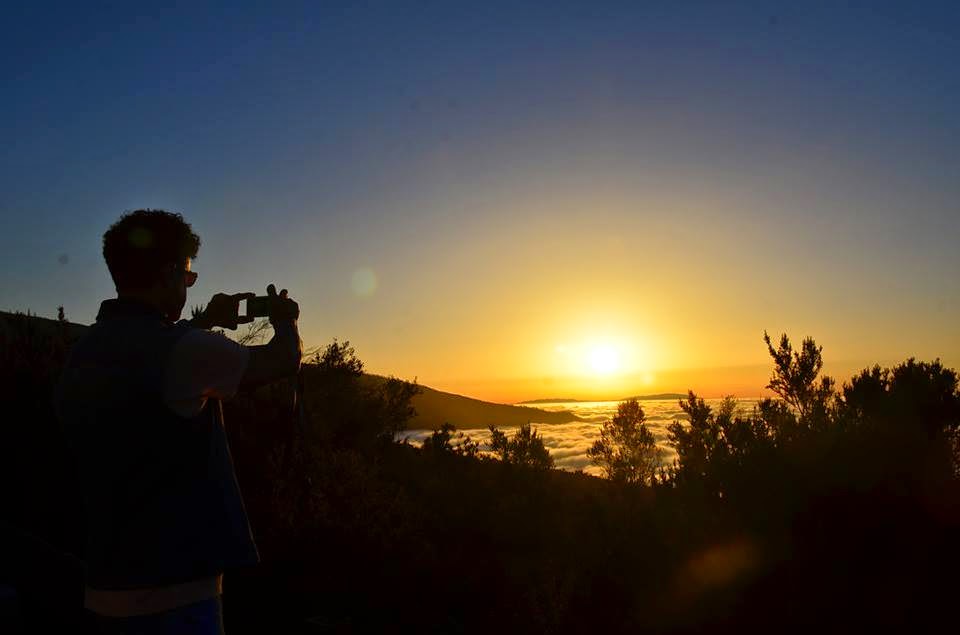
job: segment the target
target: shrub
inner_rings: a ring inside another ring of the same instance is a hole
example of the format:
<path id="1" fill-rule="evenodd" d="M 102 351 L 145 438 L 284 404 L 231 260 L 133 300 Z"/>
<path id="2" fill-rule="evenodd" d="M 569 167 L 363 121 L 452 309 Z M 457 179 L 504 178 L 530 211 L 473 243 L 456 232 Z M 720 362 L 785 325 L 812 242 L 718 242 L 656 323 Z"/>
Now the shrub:
<path id="1" fill-rule="evenodd" d="M 536 430 L 531 428 L 529 422 L 520 426 L 512 438 L 508 439 L 507 435 L 493 425 L 489 427 L 492 437 L 489 443 L 490 448 L 504 463 L 538 469 L 551 469 L 554 465 L 554 461 Z"/>
<path id="2" fill-rule="evenodd" d="M 404 429 L 408 420 L 416 414 L 410 400 L 420 391 L 416 384 L 395 378 L 380 378 L 363 375 L 363 364 L 348 341 L 340 342 L 335 340 L 319 353 L 302 368 L 305 385 L 305 406 L 310 424 L 309 435 L 311 441 L 319 445 L 351 448 L 363 451 L 370 451 L 379 445 L 393 442 L 397 434 Z"/>
<path id="3" fill-rule="evenodd" d="M 439 429 L 434 430 L 430 437 L 425 439 L 421 448 L 423 453 L 434 456 L 453 455 L 472 457 L 477 457 L 479 453 L 479 443 L 474 441 L 462 432 L 457 432 L 455 426 L 446 421 Z"/>

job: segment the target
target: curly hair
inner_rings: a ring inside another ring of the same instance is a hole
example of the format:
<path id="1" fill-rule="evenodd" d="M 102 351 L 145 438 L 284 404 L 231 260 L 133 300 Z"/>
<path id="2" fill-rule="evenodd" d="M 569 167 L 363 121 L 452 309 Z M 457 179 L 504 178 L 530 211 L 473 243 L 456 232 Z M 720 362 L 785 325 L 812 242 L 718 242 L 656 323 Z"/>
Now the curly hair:
<path id="1" fill-rule="evenodd" d="M 162 268 L 171 263 L 180 263 L 186 258 L 196 258 L 200 245 L 200 238 L 179 213 L 173 213 L 162 210 L 144 209 L 126 213 L 103 234 L 103 255 L 117 289 L 144 289 L 155 283 Z"/>

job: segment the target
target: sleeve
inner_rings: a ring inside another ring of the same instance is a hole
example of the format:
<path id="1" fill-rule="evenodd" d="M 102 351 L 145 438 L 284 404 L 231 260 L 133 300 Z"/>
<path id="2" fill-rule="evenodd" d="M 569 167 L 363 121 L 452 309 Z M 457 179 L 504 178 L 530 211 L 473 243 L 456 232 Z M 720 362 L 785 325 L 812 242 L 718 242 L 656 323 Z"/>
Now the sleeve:
<path id="1" fill-rule="evenodd" d="M 249 351 L 246 347 L 231 340 L 222 334 L 201 329 L 192 329 L 179 339 L 169 357 L 165 371 L 163 399 L 167 406 L 183 417 L 193 417 L 201 411 L 209 398 L 225 400 L 233 397 L 246 370 L 249 359 Z"/>

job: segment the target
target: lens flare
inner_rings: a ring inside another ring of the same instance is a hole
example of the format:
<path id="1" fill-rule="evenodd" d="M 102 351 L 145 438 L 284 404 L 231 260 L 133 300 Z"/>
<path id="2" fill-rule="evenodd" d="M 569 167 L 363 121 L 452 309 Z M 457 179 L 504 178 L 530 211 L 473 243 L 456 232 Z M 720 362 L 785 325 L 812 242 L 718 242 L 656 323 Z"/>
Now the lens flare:
<path id="1" fill-rule="evenodd" d="M 377 276 L 372 269 L 364 267 L 354 271 L 351 278 L 351 288 L 354 294 L 359 297 L 368 297 L 374 294 L 377 288 L 378 284 Z"/>

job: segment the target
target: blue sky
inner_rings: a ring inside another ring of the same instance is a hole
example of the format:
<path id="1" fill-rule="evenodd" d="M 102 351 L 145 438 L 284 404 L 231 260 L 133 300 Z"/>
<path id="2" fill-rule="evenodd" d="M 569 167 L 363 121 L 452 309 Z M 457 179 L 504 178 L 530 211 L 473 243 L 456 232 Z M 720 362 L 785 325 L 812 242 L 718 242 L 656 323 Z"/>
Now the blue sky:
<path id="1" fill-rule="evenodd" d="M 960 10 L 951 3 L 480 3 L 292 3 L 166 6 L 26 3 L 0 9 L 0 176 L 0 307 L 53 315 L 61 302 L 71 319 L 88 323 L 112 288 L 99 252 L 101 232 L 126 209 L 157 206 L 182 212 L 203 238 L 193 302 L 204 302 L 215 291 L 258 290 L 272 280 L 290 288 L 304 308 L 303 331 L 308 344 L 351 338 L 370 368 L 479 394 L 533 398 L 576 371 L 549 356 L 572 338 L 638 336 L 633 371 L 762 363 L 761 329 L 816 335 L 836 357 L 852 364 L 918 355 L 960 364 L 960 257 L 956 248 L 960 232 Z M 351 284 L 358 272 L 373 274 L 375 290 L 359 293 Z"/>

